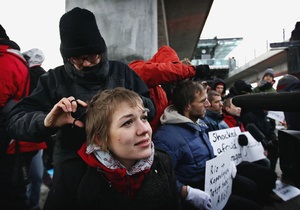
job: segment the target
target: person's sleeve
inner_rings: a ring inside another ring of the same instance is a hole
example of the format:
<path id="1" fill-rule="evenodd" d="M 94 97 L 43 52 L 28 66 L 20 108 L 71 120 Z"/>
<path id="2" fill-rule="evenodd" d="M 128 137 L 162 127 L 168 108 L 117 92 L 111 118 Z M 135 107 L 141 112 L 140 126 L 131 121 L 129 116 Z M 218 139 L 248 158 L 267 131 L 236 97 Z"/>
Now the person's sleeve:
<path id="1" fill-rule="evenodd" d="M 143 101 L 144 106 L 149 109 L 148 115 L 148 119 L 149 121 L 153 120 L 156 114 L 156 108 L 153 100 L 150 96 L 150 92 L 146 84 L 145 83 L 139 75 L 131 69 L 130 68 L 129 66 L 126 66 L 125 69 L 127 75 L 126 76 L 130 84 L 129 87 L 127 83 L 126 89 L 127 88 L 131 90 L 132 90 L 140 95 Z"/>
<path id="2" fill-rule="evenodd" d="M 172 142 L 176 142 L 178 137 L 180 138 L 178 133 L 173 131 L 168 127 L 160 127 L 154 134 L 152 138 L 154 144 L 156 149 L 159 149 L 164 151 L 169 154 L 170 157 L 172 161 L 173 171 L 177 165 L 177 161 L 179 160 L 181 155 L 180 152 L 180 146 L 177 144 L 172 144 Z M 176 179 L 176 182 L 177 190 L 180 196 L 182 186 L 184 186 L 185 185 Z M 173 141 L 168 141 L 168 140 L 172 140 Z"/>
<path id="3" fill-rule="evenodd" d="M 180 62 L 169 62 L 159 63 L 151 62 L 147 62 L 140 60 L 139 61 L 135 61 L 130 63 L 129 65 L 143 80 L 147 85 L 149 87 L 153 87 L 158 85 L 167 84 L 167 83 L 180 81 L 189 78 L 194 77 L 196 73 L 195 69 L 193 66 L 185 65 Z"/>
<path id="4" fill-rule="evenodd" d="M 19 68 L 14 65 L 9 65 L 4 64 L 6 65 L 1 66 L 0 71 L 1 75 L 0 82 L 0 109 L 5 106 L 8 100 L 13 97 L 16 97 L 18 93 L 18 90 L 22 88 L 22 87 L 17 86 L 20 82 L 17 81 L 24 76 L 18 70 L 14 71 L 11 69 L 14 69 Z"/>
<path id="5" fill-rule="evenodd" d="M 26 141 L 42 142 L 44 139 L 57 132 L 57 128 L 46 128 L 44 125 L 44 120 L 47 114 L 52 108 L 56 102 L 50 101 L 50 92 L 49 90 L 55 88 L 47 85 L 52 81 L 48 81 L 45 77 L 39 84 L 36 89 L 31 95 L 24 98 L 17 103 L 11 111 L 8 117 L 8 130 L 12 138 L 19 139 Z M 50 88 L 45 88 L 48 86 Z"/>

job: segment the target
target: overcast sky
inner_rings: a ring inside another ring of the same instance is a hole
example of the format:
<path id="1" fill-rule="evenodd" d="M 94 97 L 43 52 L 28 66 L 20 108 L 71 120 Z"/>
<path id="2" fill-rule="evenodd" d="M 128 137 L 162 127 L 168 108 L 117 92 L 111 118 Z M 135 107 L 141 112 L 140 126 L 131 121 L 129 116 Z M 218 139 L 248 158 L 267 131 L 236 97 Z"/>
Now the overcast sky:
<path id="1" fill-rule="evenodd" d="M 229 57 L 235 57 L 240 65 L 266 52 L 269 43 L 283 41 L 283 28 L 285 31 L 285 40 L 289 39 L 291 30 L 294 28 L 296 22 L 300 20 L 300 0 L 286 0 L 282 1 L 266 0 L 214 0 L 213 4 L 206 23 L 200 38 L 204 39 L 217 37 L 220 38 L 226 38 L 243 37 L 244 39 L 241 45 L 234 50 Z M 43 65 L 46 70 L 50 69 L 62 64 L 62 59 L 59 50 L 59 43 L 60 43 L 58 26 L 60 18 L 65 11 L 65 0 L 8 0 L 1 2 L 0 22 L 6 30 L 9 37 L 20 45 L 22 52 L 34 48 L 39 48 L 44 52 L 46 59 Z"/>
<path id="2" fill-rule="evenodd" d="M 12 40 L 19 44 L 22 52 L 26 51 L 32 48 L 38 48 L 42 50 L 46 58 L 42 66 L 47 70 L 62 64 L 62 59 L 59 50 L 60 39 L 58 26 L 60 17 L 65 13 L 65 0 L 9 0 L 5 1 L 1 1 L 0 23 L 6 30 L 6 32 L 10 38 Z"/>

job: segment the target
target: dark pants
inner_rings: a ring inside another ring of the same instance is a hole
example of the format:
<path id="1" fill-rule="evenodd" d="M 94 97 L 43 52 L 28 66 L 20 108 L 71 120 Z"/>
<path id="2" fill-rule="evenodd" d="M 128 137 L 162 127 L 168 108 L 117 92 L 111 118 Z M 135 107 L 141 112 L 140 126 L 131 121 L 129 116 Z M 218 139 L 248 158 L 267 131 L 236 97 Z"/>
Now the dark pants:
<path id="1" fill-rule="evenodd" d="M 257 185 L 257 189 L 258 195 L 257 193 L 258 201 L 259 203 L 263 204 L 269 201 L 269 197 L 272 191 L 272 189 L 274 189 L 276 185 L 275 184 L 277 179 L 277 175 L 272 169 L 268 168 L 252 163 L 244 161 L 238 165 L 237 168 L 237 174 L 244 176 L 253 181 Z"/>
<path id="2" fill-rule="evenodd" d="M 224 210 L 242 210 L 240 209 L 247 210 L 262 210 L 262 207 L 257 203 L 253 201 L 236 195 L 232 194 L 227 202 L 227 203 L 223 209 Z"/>
<path id="3" fill-rule="evenodd" d="M 8 155 L 6 154 L 1 157 L 0 164 L 0 209 L 28 210 L 29 208 L 29 201 L 27 195 L 27 186 L 29 183 L 29 177 L 26 177 L 30 163 L 32 158 L 37 152 L 29 152 L 27 153 L 21 153 L 18 155 Z"/>
<path id="4" fill-rule="evenodd" d="M 233 181 L 232 189 L 232 193 L 229 198 L 226 205 L 225 204 L 224 210 L 242 210 L 240 209 L 247 210 L 260 210 L 262 209 L 262 205 L 258 202 L 259 200 L 258 189 L 256 183 L 252 180 L 246 177 L 237 174 Z M 199 189 L 204 190 L 204 180 L 201 182 L 193 182 L 185 183 L 185 185 L 189 185 L 195 188 Z M 197 208 L 187 202 L 183 199 L 182 200 L 182 209 L 187 210 L 196 210 Z"/>

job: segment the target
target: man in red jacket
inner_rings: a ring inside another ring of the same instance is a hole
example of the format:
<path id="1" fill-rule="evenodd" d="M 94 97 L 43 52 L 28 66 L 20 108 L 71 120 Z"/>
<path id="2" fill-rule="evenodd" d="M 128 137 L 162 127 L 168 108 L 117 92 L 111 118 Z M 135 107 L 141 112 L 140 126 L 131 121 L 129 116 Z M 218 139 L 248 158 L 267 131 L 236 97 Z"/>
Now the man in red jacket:
<path id="1" fill-rule="evenodd" d="M 29 90 L 30 82 L 29 73 L 26 61 L 20 52 L 20 47 L 13 41 L 9 39 L 4 28 L 0 24 L 0 71 L 1 75 L 0 80 L 0 118 L 1 116 L 0 125 L 1 126 L 0 135 L 1 148 L 0 159 L 0 209 L 28 209 L 26 191 L 26 186 L 29 182 L 26 169 L 29 165 L 33 156 L 38 150 L 46 148 L 46 143 L 39 143 L 18 141 L 18 147 L 16 147 L 16 140 L 10 140 L 9 135 L 6 131 L 6 118 L 8 113 L 14 104 L 29 94 Z"/>
<path id="2" fill-rule="evenodd" d="M 163 85 L 178 82 L 186 79 L 195 77 L 198 78 L 204 78 L 209 72 L 209 65 L 202 65 L 196 66 L 190 65 L 186 65 L 181 62 L 175 50 L 168 46 L 162 46 L 158 51 L 151 59 L 147 61 L 139 60 L 134 61 L 129 64 L 129 67 L 133 69 L 142 79 L 148 87 L 150 92 L 150 96 L 154 101 L 156 108 L 156 114 L 154 119 L 150 122 L 153 132 L 157 129 L 160 124 L 160 117 L 163 113 L 164 109 L 168 106 L 170 102 L 165 91 L 164 90 L 161 85 Z"/>

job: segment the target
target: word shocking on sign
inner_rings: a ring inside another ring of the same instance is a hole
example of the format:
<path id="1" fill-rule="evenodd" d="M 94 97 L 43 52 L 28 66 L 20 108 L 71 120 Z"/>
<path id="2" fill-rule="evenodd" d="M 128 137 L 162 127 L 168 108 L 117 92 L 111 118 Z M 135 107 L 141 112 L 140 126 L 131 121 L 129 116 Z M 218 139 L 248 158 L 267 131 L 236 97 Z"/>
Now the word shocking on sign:
<path id="1" fill-rule="evenodd" d="M 212 208 L 210 209 L 219 210 L 223 209 L 227 202 L 232 190 L 232 182 L 230 162 L 230 157 L 229 153 L 225 153 L 223 154 L 218 156 L 206 162 L 205 183 L 205 192 L 206 192 L 211 195 L 212 203 Z"/>

